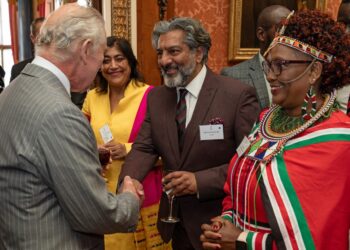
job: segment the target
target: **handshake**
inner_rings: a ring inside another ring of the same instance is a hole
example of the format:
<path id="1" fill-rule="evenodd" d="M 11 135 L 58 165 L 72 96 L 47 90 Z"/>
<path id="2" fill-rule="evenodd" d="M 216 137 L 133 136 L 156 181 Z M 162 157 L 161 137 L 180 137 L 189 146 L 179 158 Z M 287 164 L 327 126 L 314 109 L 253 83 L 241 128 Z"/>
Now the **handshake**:
<path id="1" fill-rule="evenodd" d="M 142 184 L 137 180 L 135 179 L 130 178 L 129 176 L 125 176 L 123 181 L 119 189 L 119 193 L 129 192 L 133 194 L 139 199 L 140 205 L 141 206 L 144 200 L 144 192 Z"/>

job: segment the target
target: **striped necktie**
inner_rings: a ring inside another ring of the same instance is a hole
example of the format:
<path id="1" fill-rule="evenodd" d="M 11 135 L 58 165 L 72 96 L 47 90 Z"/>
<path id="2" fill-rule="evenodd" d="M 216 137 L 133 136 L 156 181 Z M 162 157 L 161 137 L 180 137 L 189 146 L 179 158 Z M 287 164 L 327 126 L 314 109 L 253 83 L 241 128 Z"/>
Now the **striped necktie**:
<path id="1" fill-rule="evenodd" d="M 347 105 L 347 114 L 350 118 L 350 94 L 349 97 Z"/>
<path id="2" fill-rule="evenodd" d="M 186 125 L 186 109 L 187 111 L 186 101 L 185 97 L 188 92 L 186 89 L 180 89 L 179 91 L 180 97 L 177 104 L 176 109 L 176 121 L 178 130 L 179 142 L 180 149 L 182 148 L 183 138 L 182 138 L 185 131 Z"/>

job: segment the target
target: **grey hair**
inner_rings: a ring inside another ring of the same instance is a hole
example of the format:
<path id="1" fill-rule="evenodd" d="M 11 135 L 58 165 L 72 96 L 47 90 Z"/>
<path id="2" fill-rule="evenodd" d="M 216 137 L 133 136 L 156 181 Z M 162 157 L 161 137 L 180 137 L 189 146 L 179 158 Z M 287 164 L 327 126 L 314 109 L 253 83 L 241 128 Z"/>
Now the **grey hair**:
<path id="1" fill-rule="evenodd" d="M 152 46 L 156 49 L 158 45 L 158 41 L 160 36 L 168 32 L 175 30 L 181 30 L 185 32 L 184 43 L 192 50 L 201 47 L 203 50 L 203 54 L 202 63 L 207 63 L 209 50 L 211 46 L 211 39 L 209 34 L 204 28 L 199 21 L 188 17 L 183 17 L 181 18 L 175 18 L 169 21 L 161 21 L 155 24 L 152 35 Z"/>
<path id="2" fill-rule="evenodd" d="M 83 41 L 87 39 L 91 39 L 93 44 L 93 49 L 96 50 L 101 44 L 105 43 L 105 36 L 100 32 L 104 31 L 104 21 L 100 13 L 94 8 L 76 5 L 74 8 L 66 8 L 67 10 L 61 17 L 54 21 L 50 21 L 50 15 L 43 25 L 38 36 L 35 51 L 40 56 L 40 52 L 48 47 L 54 47 L 54 56 L 59 60 L 64 61 L 75 56 L 72 50 L 72 44 L 76 41 Z"/>

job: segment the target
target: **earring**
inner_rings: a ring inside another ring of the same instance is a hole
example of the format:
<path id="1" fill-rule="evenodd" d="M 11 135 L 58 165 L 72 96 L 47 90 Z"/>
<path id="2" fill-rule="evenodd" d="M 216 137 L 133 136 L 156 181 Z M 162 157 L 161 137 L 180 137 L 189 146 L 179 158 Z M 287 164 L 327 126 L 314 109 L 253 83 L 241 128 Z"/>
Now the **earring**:
<path id="1" fill-rule="evenodd" d="M 313 88 L 313 85 L 311 85 L 304 99 L 302 107 L 302 118 L 304 121 L 305 122 L 312 118 L 316 113 L 316 95 Z M 311 109 L 310 113 L 307 112 L 307 108 L 308 108 L 310 101 L 311 103 Z"/>

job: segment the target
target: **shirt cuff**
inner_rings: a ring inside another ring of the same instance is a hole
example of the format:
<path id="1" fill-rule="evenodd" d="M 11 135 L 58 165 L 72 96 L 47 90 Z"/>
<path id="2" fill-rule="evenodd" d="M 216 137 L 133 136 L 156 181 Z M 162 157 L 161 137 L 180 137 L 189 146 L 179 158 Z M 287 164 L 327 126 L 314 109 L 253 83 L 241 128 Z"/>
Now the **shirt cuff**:
<path id="1" fill-rule="evenodd" d="M 246 242 L 244 243 L 248 242 L 246 240 L 248 233 L 244 231 L 240 233 L 237 239 L 237 241 Z"/>

